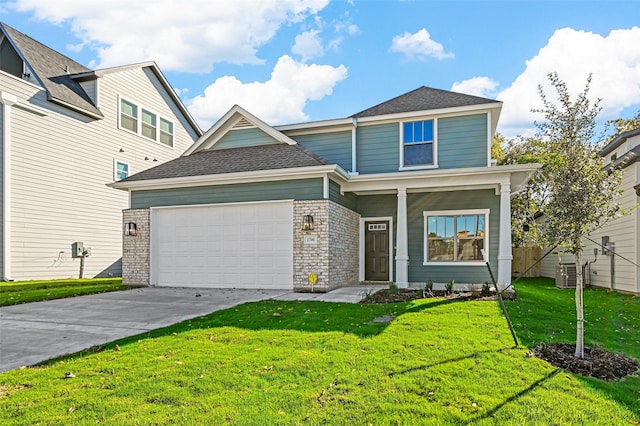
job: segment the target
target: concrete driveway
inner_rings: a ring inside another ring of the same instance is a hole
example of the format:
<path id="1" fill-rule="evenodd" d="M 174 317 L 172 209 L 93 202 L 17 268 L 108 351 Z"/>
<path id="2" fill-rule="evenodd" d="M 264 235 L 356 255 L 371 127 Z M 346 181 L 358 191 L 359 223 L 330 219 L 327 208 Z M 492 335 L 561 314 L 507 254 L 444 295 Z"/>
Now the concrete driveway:
<path id="1" fill-rule="evenodd" d="M 291 300 L 313 300 L 357 303 L 365 292 L 382 288 L 378 286 L 358 286 L 338 289 L 328 293 L 295 293 L 285 290 L 194 289 L 162 288 L 144 288 L 4 307 L 0 308 L 0 372 L 24 366 L 33 365 L 45 360 L 77 352 L 90 347 L 177 323 L 192 318 L 248 302 L 268 299 Z"/>

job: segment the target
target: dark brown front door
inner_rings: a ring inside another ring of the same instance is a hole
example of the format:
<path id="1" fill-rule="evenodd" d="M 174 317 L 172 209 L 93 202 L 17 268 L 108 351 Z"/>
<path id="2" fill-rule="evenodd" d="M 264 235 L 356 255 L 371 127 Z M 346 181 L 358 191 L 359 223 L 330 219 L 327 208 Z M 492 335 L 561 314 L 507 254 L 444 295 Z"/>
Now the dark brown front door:
<path id="1" fill-rule="evenodd" d="M 365 222 L 365 280 L 370 281 L 390 281 L 389 270 L 389 221 L 373 221 L 371 222 Z"/>

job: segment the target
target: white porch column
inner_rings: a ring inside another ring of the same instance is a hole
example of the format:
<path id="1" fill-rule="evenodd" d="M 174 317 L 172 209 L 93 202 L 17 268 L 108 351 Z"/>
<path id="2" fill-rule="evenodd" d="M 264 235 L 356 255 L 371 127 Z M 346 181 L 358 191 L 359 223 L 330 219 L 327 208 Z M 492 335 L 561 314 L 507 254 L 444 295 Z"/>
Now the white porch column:
<path id="1" fill-rule="evenodd" d="M 12 222 L 11 213 L 11 170 L 10 166 L 11 154 L 11 121 L 11 110 L 13 105 L 17 103 L 17 97 L 6 92 L 0 91 L 0 102 L 2 105 L 2 130 L 3 180 L 3 225 L 3 252 L 2 259 L 3 275 L 2 279 L 6 281 L 11 280 L 11 226 Z"/>
<path id="2" fill-rule="evenodd" d="M 408 253 L 408 241 L 407 218 L 407 197 L 406 188 L 398 188 L 397 199 L 397 224 L 396 247 L 396 283 L 399 288 L 408 288 L 408 264 L 409 260 Z"/>
<path id="3" fill-rule="evenodd" d="M 503 285 L 508 285 L 511 281 L 512 246 L 511 245 L 511 219 L 510 196 L 510 183 L 502 183 L 500 186 L 500 235 L 499 242 L 498 265 L 498 272 L 497 283 Z"/>

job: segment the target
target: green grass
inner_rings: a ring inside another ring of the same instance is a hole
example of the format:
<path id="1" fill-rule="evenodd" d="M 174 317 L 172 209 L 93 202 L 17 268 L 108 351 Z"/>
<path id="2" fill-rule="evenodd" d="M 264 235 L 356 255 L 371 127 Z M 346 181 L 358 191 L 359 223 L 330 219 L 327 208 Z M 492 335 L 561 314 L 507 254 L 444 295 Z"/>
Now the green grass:
<path id="1" fill-rule="evenodd" d="M 570 289 L 556 289 L 552 279 L 537 278 L 519 280 L 514 284 L 518 295 L 518 302 L 505 302 L 511 319 L 521 344 L 532 347 L 541 342 L 557 342 L 576 343 L 576 329 L 575 291 Z M 602 348 L 640 360 L 640 298 L 636 296 L 608 292 L 604 289 L 591 288 L 584 291 L 585 335 L 585 345 Z M 630 377 L 620 381 L 606 382 L 597 379 L 574 376 L 586 386 L 596 390 L 640 413 L 640 377 Z"/>
<path id="2" fill-rule="evenodd" d="M 80 354 L 45 365 L 0 374 L 0 424 L 235 424 L 239 425 L 332 424 L 532 424 L 631 424 L 640 419 L 637 407 L 626 407 L 575 377 L 527 355 L 528 349 L 513 347 L 511 336 L 496 302 L 455 302 L 433 298 L 406 303 L 379 305 L 360 305 L 314 302 L 265 301 L 247 304 L 110 344 L 100 352 Z M 389 324 L 372 321 L 385 314 L 396 318 Z M 72 372 L 76 378 L 64 379 L 66 372 Z"/>
<path id="3" fill-rule="evenodd" d="M 130 286 L 122 285 L 122 278 L 97 278 L 95 279 L 73 279 L 38 281 L 0 282 L 0 306 L 5 306 L 17 304 L 70 297 L 91 294 L 130 289 Z"/>

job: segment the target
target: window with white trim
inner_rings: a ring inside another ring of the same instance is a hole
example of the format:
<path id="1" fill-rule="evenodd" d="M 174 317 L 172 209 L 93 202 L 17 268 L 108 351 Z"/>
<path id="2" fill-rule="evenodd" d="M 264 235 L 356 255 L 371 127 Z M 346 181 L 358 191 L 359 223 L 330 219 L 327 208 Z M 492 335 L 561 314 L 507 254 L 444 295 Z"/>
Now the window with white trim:
<path id="1" fill-rule="evenodd" d="M 120 127 L 129 130 L 133 132 L 137 132 L 138 112 L 138 107 L 134 104 L 122 99 L 121 98 L 120 105 Z"/>
<path id="2" fill-rule="evenodd" d="M 424 212 L 425 243 L 424 248 L 425 252 L 424 259 L 425 264 L 439 263 L 484 262 L 483 250 L 488 250 L 488 222 L 489 210 L 462 210 L 455 211 Z"/>
<path id="3" fill-rule="evenodd" d="M 173 122 L 160 116 L 156 113 L 125 99 L 120 98 L 119 128 L 123 129 L 137 134 L 155 142 L 160 143 L 166 146 L 173 148 L 174 144 L 174 126 Z"/>
<path id="4" fill-rule="evenodd" d="M 431 166 L 435 165 L 435 150 L 434 127 L 434 120 L 422 120 L 402 123 L 402 167 L 410 167 Z"/>
<path id="5" fill-rule="evenodd" d="M 142 108 L 142 124 L 141 131 L 142 135 L 146 137 L 155 141 L 156 139 L 156 133 L 157 119 L 156 115 Z"/>
<path id="6" fill-rule="evenodd" d="M 114 163 L 114 180 L 118 181 L 127 178 L 129 175 L 129 164 L 126 163 L 121 161 L 115 160 Z"/>
<path id="7" fill-rule="evenodd" d="M 162 118 L 160 120 L 160 143 L 168 146 L 173 147 L 173 123 Z"/>

